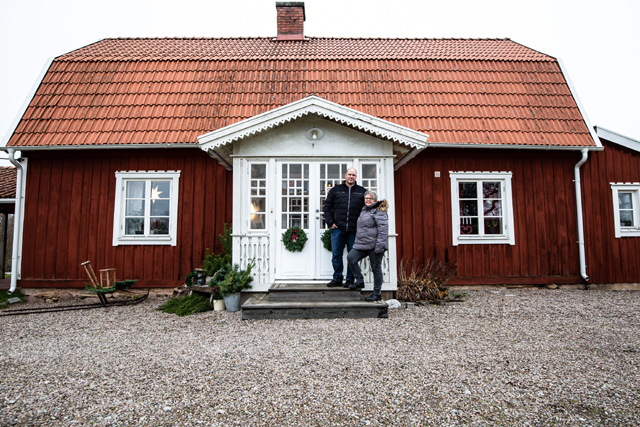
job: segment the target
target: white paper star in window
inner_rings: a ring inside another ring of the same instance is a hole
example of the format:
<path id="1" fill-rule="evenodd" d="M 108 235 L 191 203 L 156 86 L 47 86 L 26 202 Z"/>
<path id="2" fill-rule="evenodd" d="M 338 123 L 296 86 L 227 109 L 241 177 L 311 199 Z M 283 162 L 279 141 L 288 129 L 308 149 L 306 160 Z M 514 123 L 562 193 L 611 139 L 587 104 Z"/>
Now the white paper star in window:
<path id="1" fill-rule="evenodd" d="M 155 204 L 155 200 L 159 200 L 160 199 L 159 195 L 163 193 L 163 191 L 158 191 L 158 186 L 154 187 L 156 188 L 152 188 L 151 199 L 153 204 L 154 202 Z"/>

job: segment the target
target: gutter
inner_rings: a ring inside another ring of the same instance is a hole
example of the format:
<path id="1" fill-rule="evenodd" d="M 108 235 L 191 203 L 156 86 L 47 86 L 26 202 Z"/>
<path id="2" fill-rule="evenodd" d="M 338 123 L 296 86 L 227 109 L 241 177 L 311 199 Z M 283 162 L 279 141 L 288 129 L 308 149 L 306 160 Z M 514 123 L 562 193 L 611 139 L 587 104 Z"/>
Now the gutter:
<path id="1" fill-rule="evenodd" d="M 574 178 L 576 194 L 577 221 L 578 231 L 578 239 L 580 263 L 580 273 L 583 279 L 588 283 L 589 278 L 586 272 L 586 262 L 585 249 L 584 230 L 582 204 L 581 191 L 580 168 L 587 160 L 589 150 L 585 148 L 581 150 L 582 156 L 580 161 L 574 167 Z"/>
<path id="2" fill-rule="evenodd" d="M 11 295 L 17 289 L 17 282 L 20 260 L 19 251 L 20 230 L 22 222 L 22 191 L 23 169 L 21 164 L 15 158 L 15 149 L 9 147 L 8 152 L 8 159 L 17 169 L 15 206 L 14 215 L 13 245 L 12 248 L 12 269 L 10 289 L 7 294 Z"/>

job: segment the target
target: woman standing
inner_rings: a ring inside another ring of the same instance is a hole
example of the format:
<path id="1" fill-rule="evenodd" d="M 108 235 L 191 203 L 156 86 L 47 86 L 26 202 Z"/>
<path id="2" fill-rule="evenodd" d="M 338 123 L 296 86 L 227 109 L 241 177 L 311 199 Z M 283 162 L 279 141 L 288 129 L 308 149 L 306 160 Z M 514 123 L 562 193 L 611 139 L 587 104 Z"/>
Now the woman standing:
<path id="1" fill-rule="evenodd" d="M 384 253 L 388 248 L 388 204 L 386 200 L 378 201 L 378 195 L 370 190 L 365 193 L 364 200 L 365 204 L 358 219 L 356 236 L 353 248 L 348 254 L 347 259 L 350 267 L 354 274 L 355 283 L 349 287 L 353 290 L 365 287 L 359 261 L 369 256 L 372 271 L 374 278 L 373 294 L 365 298 L 366 301 L 381 301 L 381 290 L 383 278 L 381 264 Z"/>

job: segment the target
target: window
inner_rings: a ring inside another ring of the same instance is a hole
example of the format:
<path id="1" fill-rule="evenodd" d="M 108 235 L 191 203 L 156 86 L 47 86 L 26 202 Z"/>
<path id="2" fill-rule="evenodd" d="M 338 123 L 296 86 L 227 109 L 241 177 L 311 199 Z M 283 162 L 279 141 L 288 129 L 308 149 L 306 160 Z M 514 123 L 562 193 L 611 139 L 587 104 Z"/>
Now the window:
<path id="1" fill-rule="evenodd" d="M 250 230 L 264 230 L 266 227 L 266 213 L 267 165 L 265 164 L 250 164 L 250 196 L 251 200 L 250 207 Z"/>
<path id="2" fill-rule="evenodd" d="M 640 236 L 640 183 L 626 184 L 616 184 L 612 183 L 611 185 L 613 196 L 614 218 L 615 236 L 616 238 L 632 236 Z"/>
<path id="3" fill-rule="evenodd" d="M 452 217 L 453 245 L 464 244 L 515 244 L 513 225 L 513 216 L 511 190 L 511 173 L 505 172 L 485 172 L 481 173 L 471 172 L 450 172 L 452 200 Z"/>
<path id="4" fill-rule="evenodd" d="M 114 216 L 113 246 L 137 244 L 176 245 L 178 186 L 180 172 L 116 172 L 116 194 Z"/>
<path id="5" fill-rule="evenodd" d="M 375 192 L 380 196 L 378 190 L 377 164 L 368 164 L 362 163 L 362 176 L 359 184 L 368 190 L 371 190 Z"/>

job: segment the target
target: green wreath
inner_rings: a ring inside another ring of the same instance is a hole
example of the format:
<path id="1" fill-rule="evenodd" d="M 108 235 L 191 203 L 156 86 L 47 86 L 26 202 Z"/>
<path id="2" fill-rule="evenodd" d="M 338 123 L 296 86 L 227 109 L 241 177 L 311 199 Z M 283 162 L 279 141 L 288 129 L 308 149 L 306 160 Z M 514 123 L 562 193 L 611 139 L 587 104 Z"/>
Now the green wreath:
<path id="1" fill-rule="evenodd" d="M 323 246 L 327 251 L 332 252 L 331 237 L 331 230 L 327 228 L 321 237 L 321 240 L 323 244 Z"/>
<path id="2" fill-rule="evenodd" d="M 302 228 L 296 227 L 291 227 L 285 231 L 282 235 L 282 241 L 286 249 L 291 252 L 301 252 L 303 249 L 308 239 L 306 234 Z"/>

